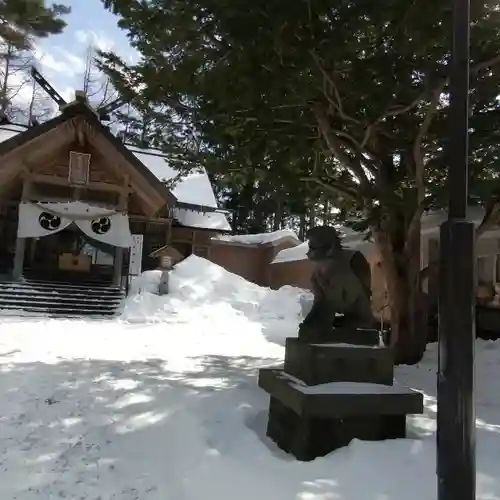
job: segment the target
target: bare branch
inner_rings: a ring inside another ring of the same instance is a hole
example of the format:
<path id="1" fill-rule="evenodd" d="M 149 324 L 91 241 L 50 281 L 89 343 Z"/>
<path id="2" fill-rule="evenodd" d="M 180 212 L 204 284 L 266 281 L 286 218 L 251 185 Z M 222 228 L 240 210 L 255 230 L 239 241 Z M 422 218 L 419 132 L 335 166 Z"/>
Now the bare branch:
<path id="1" fill-rule="evenodd" d="M 419 229 L 421 218 L 425 209 L 425 164 L 422 149 L 422 142 L 430 127 L 433 119 L 438 110 L 439 100 L 445 86 L 446 82 L 443 82 L 433 90 L 431 99 L 423 121 L 419 129 L 417 136 L 414 141 L 412 151 L 415 164 L 415 178 L 417 193 L 417 209 L 413 215 L 407 230 L 407 247 L 413 233 Z"/>
<path id="2" fill-rule="evenodd" d="M 336 103 L 329 97 L 327 92 L 325 90 L 325 95 L 330 102 L 334 105 L 339 114 L 342 119 L 355 123 L 359 123 L 359 121 L 348 115 L 344 111 L 342 100 L 336 84 L 334 80 L 330 74 L 326 71 L 319 57 L 312 49 L 310 53 L 314 61 L 318 67 L 322 74 L 324 78 L 330 85 L 333 91 L 335 97 Z"/>
<path id="3" fill-rule="evenodd" d="M 304 182 L 314 183 L 320 186 L 325 190 L 333 193 L 339 195 L 345 196 L 353 200 L 357 200 L 358 198 L 356 192 L 343 184 L 337 181 L 329 180 L 331 181 L 326 182 L 321 179 L 317 177 L 304 177 L 299 179 Z"/>
<path id="4" fill-rule="evenodd" d="M 500 63 L 500 54 L 497 55 L 485 61 L 479 63 L 475 65 L 470 68 L 470 73 L 475 75 L 476 74 L 480 71 L 487 68 L 494 66 Z"/>
<path id="5" fill-rule="evenodd" d="M 328 118 L 321 105 L 315 105 L 313 108 L 313 112 L 318 122 L 318 125 L 324 139 L 331 152 L 352 175 L 360 181 L 362 188 L 369 189 L 370 187 L 370 183 L 361 163 L 358 154 L 356 158 L 352 158 L 346 151 L 342 149 L 339 139 L 332 131 L 329 123 Z"/>

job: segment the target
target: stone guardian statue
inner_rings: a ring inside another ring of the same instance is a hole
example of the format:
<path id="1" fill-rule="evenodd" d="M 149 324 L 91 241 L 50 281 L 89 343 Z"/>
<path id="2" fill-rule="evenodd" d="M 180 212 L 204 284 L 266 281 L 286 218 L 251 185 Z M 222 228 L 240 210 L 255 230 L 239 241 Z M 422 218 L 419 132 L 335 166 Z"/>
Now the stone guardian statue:
<path id="1" fill-rule="evenodd" d="M 334 227 L 326 226 L 318 226 L 310 230 L 306 235 L 309 242 L 309 249 L 307 256 L 314 266 L 312 277 L 312 290 L 314 298 L 312 307 L 300 326 L 299 331 L 299 338 L 303 340 L 319 337 L 326 340 L 332 336 L 335 328 L 350 329 L 372 329 L 377 325 L 371 309 L 371 271 L 369 263 L 361 252 L 343 248 L 338 232 Z"/>

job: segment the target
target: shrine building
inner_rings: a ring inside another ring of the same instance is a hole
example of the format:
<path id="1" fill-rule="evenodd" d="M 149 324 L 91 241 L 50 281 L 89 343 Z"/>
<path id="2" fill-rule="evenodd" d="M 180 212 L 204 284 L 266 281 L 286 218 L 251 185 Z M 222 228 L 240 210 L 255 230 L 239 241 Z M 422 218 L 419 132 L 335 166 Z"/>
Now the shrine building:
<path id="1" fill-rule="evenodd" d="M 177 176 L 160 152 L 127 145 L 103 124 L 97 112 L 90 107 L 85 98 L 77 95 L 76 100 L 62 107 L 59 115 L 48 121 L 28 128 L 6 123 L 0 125 L 0 272 L 2 281 L 18 282 L 25 279 L 72 283 L 97 281 L 125 289 L 131 277 L 158 266 L 155 251 L 168 245 L 185 258 L 192 253 L 209 258 L 212 237 L 231 230 L 226 215 L 218 209 L 210 181 L 205 171 L 193 173 L 179 179 L 172 187 L 169 182 Z"/>

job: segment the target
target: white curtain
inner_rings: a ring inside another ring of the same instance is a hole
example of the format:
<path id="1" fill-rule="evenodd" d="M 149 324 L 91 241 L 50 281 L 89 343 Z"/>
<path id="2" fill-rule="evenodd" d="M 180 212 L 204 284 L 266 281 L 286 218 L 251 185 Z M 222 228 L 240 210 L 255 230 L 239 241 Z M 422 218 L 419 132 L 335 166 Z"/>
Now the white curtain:
<path id="1" fill-rule="evenodd" d="M 18 227 L 17 232 L 18 238 L 36 238 L 54 234 L 68 227 L 72 222 L 71 218 L 53 213 L 48 211 L 36 204 L 23 202 L 19 206 Z"/>
<path id="2" fill-rule="evenodd" d="M 82 232 L 94 239 L 113 246 L 127 248 L 132 246 L 133 240 L 130 230 L 128 218 L 126 214 L 77 201 L 56 203 L 58 202 L 37 203 L 23 202 L 19 206 L 18 238 L 35 238 L 54 234 L 66 228 L 73 223 L 77 225 Z"/>
<path id="3" fill-rule="evenodd" d="M 112 215 L 94 219 L 83 219 L 74 221 L 80 230 L 90 237 L 94 239 L 113 246 L 129 248 L 134 243 L 130 232 L 129 223 L 127 215 L 118 213 Z"/>

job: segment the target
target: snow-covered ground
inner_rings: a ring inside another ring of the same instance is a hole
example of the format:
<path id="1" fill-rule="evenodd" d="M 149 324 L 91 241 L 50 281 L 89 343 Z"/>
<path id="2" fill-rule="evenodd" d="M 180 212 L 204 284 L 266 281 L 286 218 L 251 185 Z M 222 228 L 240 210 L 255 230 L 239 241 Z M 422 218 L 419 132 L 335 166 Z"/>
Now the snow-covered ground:
<path id="1" fill-rule="evenodd" d="M 283 337 L 294 334 L 300 319 L 300 290 L 289 288 L 275 292 L 252 285 L 195 256 L 180 264 L 171 280 L 172 292 L 166 299 L 144 292 L 129 300 L 120 321 L 37 320 L 28 318 L 0 320 L 0 500 L 70 499 L 81 500 L 268 500 L 436 500 L 435 455 L 435 382 L 436 350 L 432 345 L 424 361 L 417 367 L 397 369 L 397 380 L 425 393 L 425 415 L 410 418 L 410 439 L 375 443 L 356 442 L 312 463 L 299 463 L 283 453 L 265 437 L 268 397 L 256 385 L 257 368 L 278 363 L 283 357 Z M 498 387 L 500 368 L 500 343 L 477 342 L 478 500 L 500 500 L 500 397 Z"/>

